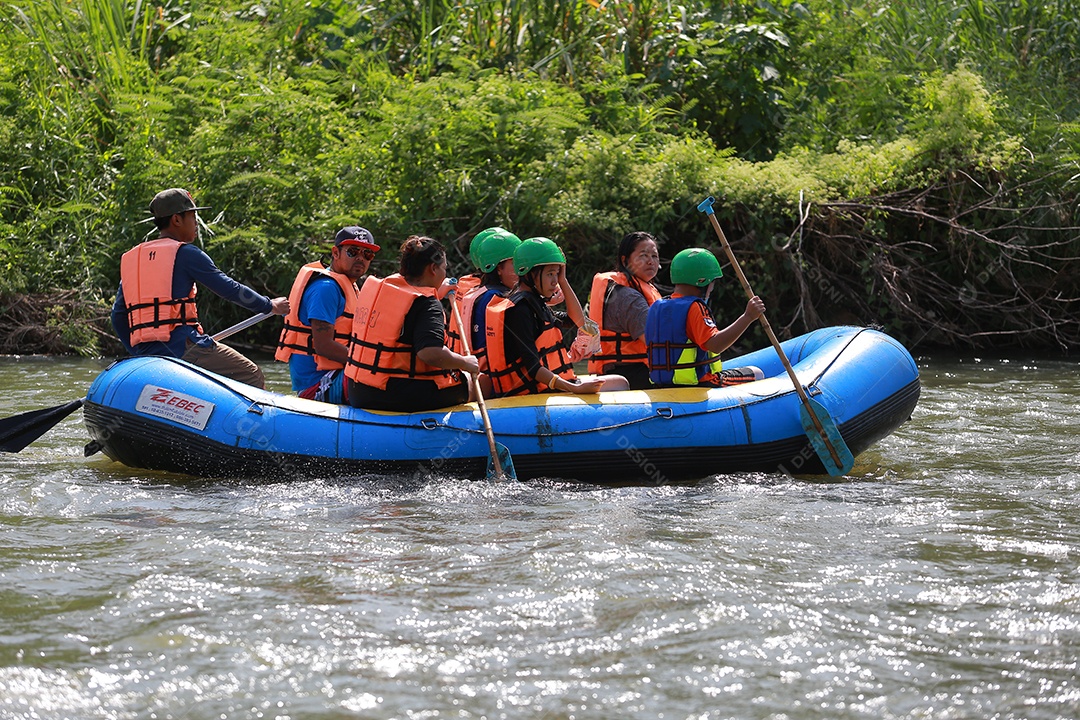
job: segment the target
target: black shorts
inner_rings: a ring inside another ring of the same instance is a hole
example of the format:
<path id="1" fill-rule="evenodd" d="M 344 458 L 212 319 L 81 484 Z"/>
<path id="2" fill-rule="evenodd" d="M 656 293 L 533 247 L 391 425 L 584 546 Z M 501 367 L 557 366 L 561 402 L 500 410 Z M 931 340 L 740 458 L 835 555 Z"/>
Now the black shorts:
<path id="1" fill-rule="evenodd" d="M 348 401 L 351 406 L 366 409 L 399 412 L 416 412 L 443 408 L 461 404 L 468 400 L 468 386 L 462 382 L 439 390 L 434 381 L 403 378 L 390 378 L 384 390 L 348 380 Z"/>

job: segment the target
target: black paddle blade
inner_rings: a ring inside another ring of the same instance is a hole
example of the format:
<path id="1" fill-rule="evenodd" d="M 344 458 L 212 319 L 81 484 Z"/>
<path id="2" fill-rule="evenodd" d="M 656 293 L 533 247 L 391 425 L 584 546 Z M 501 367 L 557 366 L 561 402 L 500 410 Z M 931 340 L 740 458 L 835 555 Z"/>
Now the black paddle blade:
<path id="1" fill-rule="evenodd" d="M 0 420 L 0 451 L 17 453 L 42 436 L 58 423 L 83 405 L 83 398 L 58 406 L 27 412 Z"/>

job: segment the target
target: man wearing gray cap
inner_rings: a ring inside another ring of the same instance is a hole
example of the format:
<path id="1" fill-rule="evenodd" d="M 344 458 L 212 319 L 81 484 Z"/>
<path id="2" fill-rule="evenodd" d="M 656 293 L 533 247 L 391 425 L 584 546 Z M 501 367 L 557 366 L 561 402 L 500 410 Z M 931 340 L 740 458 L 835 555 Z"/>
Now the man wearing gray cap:
<path id="1" fill-rule="evenodd" d="M 287 314 L 289 307 L 287 297 L 271 299 L 234 280 L 218 269 L 209 256 L 192 243 L 198 236 L 198 211 L 210 208 L 197 206 L 188 192 L 180 187 L 159 192 L 150 203 L 151 219 L 159 230 L 159 238 L 142 243 L 128 251 L 121 257 L 120 284 L 110 317 L 118 337 L 131 354 L 177 357 L 215 373 L 261 388 L 265 386 L 265 378 L 259 366 L 238 352 L 206 335 L 199 323 L 195 300 L 197 282 L 225 299 L 256 313 Z"/>

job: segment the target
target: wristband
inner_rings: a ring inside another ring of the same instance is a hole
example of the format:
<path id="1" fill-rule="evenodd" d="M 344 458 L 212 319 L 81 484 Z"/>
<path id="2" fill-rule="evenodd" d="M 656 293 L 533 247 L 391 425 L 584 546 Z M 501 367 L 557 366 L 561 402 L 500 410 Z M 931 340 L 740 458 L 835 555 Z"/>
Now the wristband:
<path id="1" fill-rule="evenodd" d="M 555 385 L 558 378 L 557 374 L 553 374 L 551 379 L 548 384 L 549 389 L 555 389 Z"/>

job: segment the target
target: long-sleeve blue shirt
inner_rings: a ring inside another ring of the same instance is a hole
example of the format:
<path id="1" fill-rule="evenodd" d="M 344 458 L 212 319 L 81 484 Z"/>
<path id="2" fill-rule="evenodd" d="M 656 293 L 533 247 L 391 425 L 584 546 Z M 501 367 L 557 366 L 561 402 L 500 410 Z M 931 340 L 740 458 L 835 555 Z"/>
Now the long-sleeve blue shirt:
<path id="1" fill-rule="evenodd" d="M 256 313 L 269 313 L 273 306 L 269 298 L 234 280 L 217 268 L 212 259 L 197 246 L 187 243 L 178 248 L 175 258 L 171 292 L 174 299 L 187 297 L 193 284 L 197 283 L 225 299 Z M 211 337 L 198 331 L 194 326 L 179 326 L 173 329 L 168 342 L 144 342 L 132 347 L 130 343 L 130 330 L 121 283 L 111 311 L 111 321 L 118 338 L 130 353 L 136 355 L 157 355 L 183 357 L 188 339 L 201 346 L 210 346 L 213 342 Z"/>

